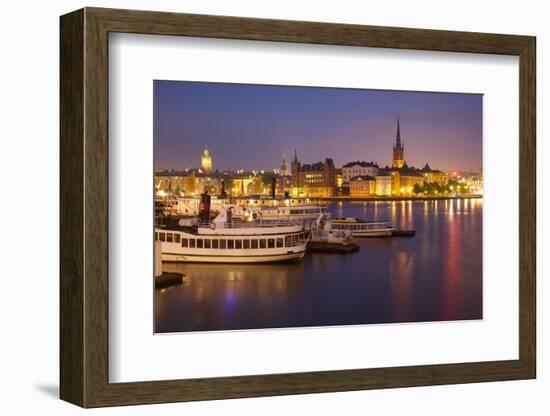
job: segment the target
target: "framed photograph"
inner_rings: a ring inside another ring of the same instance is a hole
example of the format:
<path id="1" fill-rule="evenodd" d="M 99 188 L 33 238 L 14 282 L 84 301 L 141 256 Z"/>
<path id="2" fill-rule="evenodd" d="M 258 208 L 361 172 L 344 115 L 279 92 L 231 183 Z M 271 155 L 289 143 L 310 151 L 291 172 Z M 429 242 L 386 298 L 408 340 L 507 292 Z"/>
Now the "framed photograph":
<path id="1" fill-rule="evenodd" d="M 526 379 L 536 378 L 535 289 L 535 113 L 535 37 L 90 8 L 61 16 L 61 137 L 60 398 L 83 407 L 92 407 Z"/>

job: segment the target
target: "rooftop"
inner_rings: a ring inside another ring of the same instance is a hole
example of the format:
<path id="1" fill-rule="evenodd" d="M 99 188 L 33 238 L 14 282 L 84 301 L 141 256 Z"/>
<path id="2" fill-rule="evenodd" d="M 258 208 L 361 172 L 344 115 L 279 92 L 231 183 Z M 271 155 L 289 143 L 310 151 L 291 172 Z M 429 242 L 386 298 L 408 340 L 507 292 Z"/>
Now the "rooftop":
<path id="1" fill-rule="evenodd" d="M 335 169 L 335 166 L 333 161 L 332 158 L 326 158 L 324 162 L 322 161 L 311 164 L 305 164 L 301 165 L 300 170 L 303 171 L 320 171 L 324 170 L 325 166 L 329 169 Z"/>
<path id="2" fill-rule="evenodd" d="M 354 167 L 352 166 L 370 167 L 374 167 L 378 168 L 378 164 L 374 162 L 356 161 L 352 162 L 350 162 L 343 165 L 343 168 Z"/>

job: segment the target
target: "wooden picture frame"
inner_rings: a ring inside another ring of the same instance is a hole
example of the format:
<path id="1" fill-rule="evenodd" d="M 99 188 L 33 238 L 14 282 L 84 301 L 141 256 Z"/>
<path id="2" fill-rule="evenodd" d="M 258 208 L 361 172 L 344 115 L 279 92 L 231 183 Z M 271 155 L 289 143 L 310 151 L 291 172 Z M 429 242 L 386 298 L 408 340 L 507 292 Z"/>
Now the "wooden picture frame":
<path id="1" fill-rule="evenodd" d="M 60 17 L 60 63 L 61 67 L 60 120 L 61 147 L 60 284 L 60 395 L 62 399 L 83 407 L 92 407 L 342 391 L 536 378 L 535 287 L 536 212 L 535 85 L 535 37 L 523 36 L 412 29 L 169 13 L 91 8 L 85 8 Z M 520 181 L 519 192 L 520 207 L 519 298 L 519 360 L 514 360 L 297 373 L 122 383 L 109 383 L 108 374 L 108 139 L 108 34 L 115 32 L 355 46 L 510 55 L 519 56 Z"/>

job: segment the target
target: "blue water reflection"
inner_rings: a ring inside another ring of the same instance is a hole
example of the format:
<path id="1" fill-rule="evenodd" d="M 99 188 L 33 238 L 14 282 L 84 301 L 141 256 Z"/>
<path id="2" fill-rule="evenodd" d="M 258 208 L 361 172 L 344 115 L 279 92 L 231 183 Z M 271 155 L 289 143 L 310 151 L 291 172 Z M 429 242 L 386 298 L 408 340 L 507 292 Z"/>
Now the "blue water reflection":
<path id="1" fill-rule="evenodd" d="M 353 216 L 375 220 L 393 219 L 397 229 L 416 229 L 417 233 L 414 238 L 359 239 L 360 251 L 351 255 L 309 254 L 299 263 L 253 265 L 163 264 L 164 270 L 185 272 L 186 279 L 183 285 L 156 292 L 156 332 L 169 332 L 311 326 L 482 319 L 482 199 L 471 200 L 409 201 L 331 204 L 330 209 L 335 216 Z"/>

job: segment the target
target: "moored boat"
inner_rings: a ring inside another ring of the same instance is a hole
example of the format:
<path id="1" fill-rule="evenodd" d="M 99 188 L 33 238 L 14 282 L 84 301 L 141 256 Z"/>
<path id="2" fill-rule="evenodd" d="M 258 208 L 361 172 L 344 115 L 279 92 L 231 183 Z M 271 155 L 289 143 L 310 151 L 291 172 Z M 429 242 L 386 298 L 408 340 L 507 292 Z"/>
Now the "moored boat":
<path id="1" fill-rule="evenodd" d="M 357 245 L 352 237 L 352 232 L 348 230 L 337 230 L 332 227 L 332 221 L 326 216 L 321 215 L 314 226 L 311 229 L 311 234 L 307 246 L 308 251 L 326 253 L 338 253 L 342 254 L 354 252 L 359 250 L 359 246 Z"/>
<path id="2" fill-rule="evenodd" d="M 335 218 L 331 220 L 333 229 L 338 230 L 346 230 L 351 232 L 354 237 L 384 237 L 391 236 L 394 231 L 394 228 L 391 221 L 363 221 L 357 218 Z"/>
<path id="3" fill-rule="evenodd" d="M 184 227 L 156 228 L 155 233 L 155 240 L 161 241 L 162 261 L 189 262 L 225 263 L 257 263 L 299 260 L 305 255 L 307 240 L 302 222 L 283 220 L 275 220 L 269 221 L 259 220 L 241 221 L 232 219 L 232 208 L 222 210 L 214 220 L 201 222 L 196 226 Z"/>

